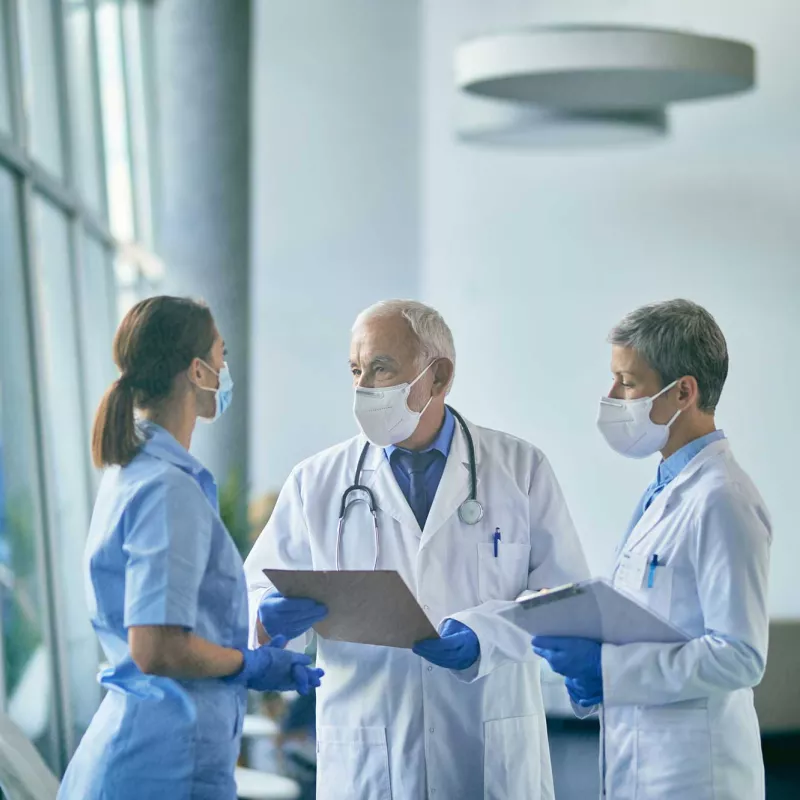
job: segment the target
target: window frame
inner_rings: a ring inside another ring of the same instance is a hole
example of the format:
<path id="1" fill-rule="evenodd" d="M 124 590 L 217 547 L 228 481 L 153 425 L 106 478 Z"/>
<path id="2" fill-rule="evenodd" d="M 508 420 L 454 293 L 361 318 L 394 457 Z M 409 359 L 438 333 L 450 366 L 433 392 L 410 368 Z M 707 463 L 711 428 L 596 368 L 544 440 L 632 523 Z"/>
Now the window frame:
<path id="1" fill-rule="evenodd" d="M 0 131 L 0 170 L 7 171 L 15 183 L 21 244 L 22 271 L 25 300 L 24 311 L 25 338 L 31 357 L 28 370 L 33 400 L 36 485 L 30 488 L 35 502 L 37 567 L 44 590 L 43 631 L 54 685 L 52 714 L 55 721 L 49 733 L 58 762 L 53 769 L 63 772 L 78 743 L 72 720 L 69 686 L 74 679 L 95 681 L 95 675 L 69 676 L 66 633 L 60 604 L 66 589 L 59 579 L 57 529 L 54 513 L 55 479 L 48 467 L 53 444 L 49 439 L 43 363 L 43 318 L 36 287 L 35 200 L 40 195 L 66 217 L 69 240 L 69 280 L 76 307 L 73 330 L 64 332 L 77 342 L 78 363 L 74 365 L 82 406 L 86 410 L 88 373 L 85 343 L 93 311 L 83 307 L 80 282 L 86 271 L 84 241 L 88 236 L 102 247 L 107 281 L 116 299 L 119 291 L 113 262 L 123 256 L 141 276 L 149 276 L 149 286 L 164 273 L 163 263 L 145 242 L 118 240 L 109 227 L 105 136 L 103 128 L 96 13 L 101 2 L 114 2 L 119 6 L 121 27 L 125 25 L 125 13 L 131 4 L 137 3 L 144 60 L 152 42 L 144 41 L 151 32 L 142 13 L 150 11 L 149 0 L 84 0 L 91 15 L 91 75 L 98 172 L 103 210 L 100 214 L 81 196 L 74 153 L 64 0 L 47 0 L 52 11 L 55 46 L 56 83 L 63 177 L 52 173 L 31 155 L 30 119 L 26 118 L 21 17 L 25 0 L 0 0 L 5 14 L 5 37 L 11 133 Z M 153 177 L 155 148 L 150 148 L 150 164 L 136 165 L 131 151 L 131 184 L 135 237 L 139 237 L 137 169 L 147 169 L 150 182 L 150 209 L 157 208 Z M 75 422 L 87 444 L 80 466 L 86 473 L 90 495 L 97 489 L 97 476 L 91 465 L 89 449 L 90 417 L 87 411 Z M 153 142 L 152 75 L 146 65 L 146 107 L 138 110 L 144 117 L 150 146 Z M 129 81 L 125 31 L 121 29 L 123 79 Z M 130 136 L 131 132 L 131 91 L 127 82 L 124 88 Z M 0 661 L 0 709 L 5 705 L 4 663 Z M 118 313 L 116 307 L 107 310 L 116 320 Z M 90 513 L 93 496 L 85 498 Z"/>

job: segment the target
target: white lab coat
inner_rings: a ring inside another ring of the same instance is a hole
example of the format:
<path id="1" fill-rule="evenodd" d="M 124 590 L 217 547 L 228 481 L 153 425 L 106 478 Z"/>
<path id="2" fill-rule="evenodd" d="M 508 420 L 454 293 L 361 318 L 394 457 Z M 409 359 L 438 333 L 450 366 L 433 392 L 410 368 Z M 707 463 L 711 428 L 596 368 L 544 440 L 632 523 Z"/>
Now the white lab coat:
<path id="1" fill-rule="evenodd" d="M 318 659 L 326 674 L 317 696 L 318 765 L 318 800 L 484 800 L 551 800 L 553 789 L 537 659 L 532 653 L 528 636 L 487 612 L 529 588 L 550 587 L 588 576 L 584 556 L 555 476 L 543 454 L 530 444 L 498 432 L 469 425 L 475 444 L 479 497 L 486 511 L 482 522 L 472 526 L 461 523 L 457 511 L 470 489 L 466 439 L 457 424 L 452 447 L 423 532 L 395 480 L 382 448 L 369 448 L 361 482 L 375 492 L 380 533 L 379 569 L 397 569 L 435 625 L 452 615 L 473 626 L 480 640 L 481 658 L 472 668 L 460 674 L 431 665 L 408 650 L 318 640 Z M 261 571 L 264 567 L 335 570 L 336 535 L 341 495 L 351 483 L 365 439 L 358 437 L 309 459 L 296 467 L 284 486 L 272 516 L 246 562 L 253 630 L 259 601 L 271 586 Z M 374 556 L 372 524 L 366 505 L 359 502 L 347 516 L 341 549 L 342 569 L 372 569 Z M 493 555 L 492 532 L 501 529 L 498 559 Z"/>
<path id="2" fill-rule="evenodd" d="M 766 661 L 768 633 L 767 590 L 771 525 L 766 507 L 751 481 L 735 461 L 726 439 L 706 446 L 651 504 L 618 553 L 613 583 L 694 637 L 688 644 L 656 644 L 602 645 L 604 703 L 601 712 L 603 739 L 604 796 L 617 800 L 656 800 L 678 798 L 690 800 L 757 800 L 765 796 L 763 763 L 752 689 L 761 679 Z M 666 565 L 655 568 L 653 588 L 647 588 L 647 567 L 653 555 Z"/>

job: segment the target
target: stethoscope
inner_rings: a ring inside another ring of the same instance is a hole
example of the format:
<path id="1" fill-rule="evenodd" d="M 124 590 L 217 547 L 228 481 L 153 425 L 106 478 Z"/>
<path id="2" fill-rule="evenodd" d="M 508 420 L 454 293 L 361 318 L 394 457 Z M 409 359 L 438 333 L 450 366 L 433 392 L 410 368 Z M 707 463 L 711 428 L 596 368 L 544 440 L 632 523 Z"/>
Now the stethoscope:
<path id="1" fill-rule="evenodd" d="M 359 502 L 366 502 L 373 519 L 373 530 L 375 555 L 373 570 L 377 569 L 380 545 L 376 503 L 373 491 L 360 483 L 363 467 L 370 445 L 368 440 L 362 449 L 356 468 L 353 484 L 344 491 L 341 500 L 336 543 L 336 569 L 340 571 L 340 550 L 346 515 L 351 506 Z M 474 525 L 482 520 L 484 513 L 483 506 L 477 498 L 477 475 L 475 453 L 473 438 L 463 417 L 451 407 L 447 406 L 459 424 L 466 439 L 469 456 L 470 488 L 469 497 L 458 507 L 458 515 L 463 524 Z M 354 493 L 362 492 L 365 496 L 357 496 L 348 502 L 348 498 Z"/>

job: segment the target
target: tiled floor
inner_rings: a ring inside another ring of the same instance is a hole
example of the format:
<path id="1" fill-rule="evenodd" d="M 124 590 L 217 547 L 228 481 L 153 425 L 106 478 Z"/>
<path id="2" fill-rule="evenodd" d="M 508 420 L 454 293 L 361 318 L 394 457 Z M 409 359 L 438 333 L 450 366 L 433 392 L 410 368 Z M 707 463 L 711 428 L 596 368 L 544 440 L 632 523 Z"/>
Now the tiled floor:
<path id="1" fill-rule="evenodd" d="M 598 731 L 596 726 L 569 721 L 566 725 L 558 721 L 549 722 L 548 729 L 554 778 L 556 800 L 595 800 L 599 794 L 598 753 Z M 800 749 L 791 743 L 793 754 L 784 747 L 777 748 L 769 747 L 765 749 L 767 787 L 766 800 L 798 800 L 800 796 Z"/>

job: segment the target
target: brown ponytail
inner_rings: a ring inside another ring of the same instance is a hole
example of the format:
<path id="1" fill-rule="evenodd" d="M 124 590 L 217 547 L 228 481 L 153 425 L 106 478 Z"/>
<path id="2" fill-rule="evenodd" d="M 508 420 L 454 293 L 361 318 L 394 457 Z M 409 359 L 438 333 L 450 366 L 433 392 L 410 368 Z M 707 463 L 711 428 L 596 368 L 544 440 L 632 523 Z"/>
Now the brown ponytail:
<path id="1" fill-rule="evenodd" d="M 109 387 L 96 412 L 92 436 L 92 454 L 95 467 L 129 464 L 137 454 L 141 446 L 134 418 L 135 408 L 150 409 L 170 396 L 175 377 L 190 366 L 194 358 L 207 358 L 217 335 L 213 318 L 207 305 L 188 299 L 162 296 L 150 298 L 139 303 L 130 310 L 119 326 L 113 344 L 114 360 L 121 372 L 121 377 Z"/>

